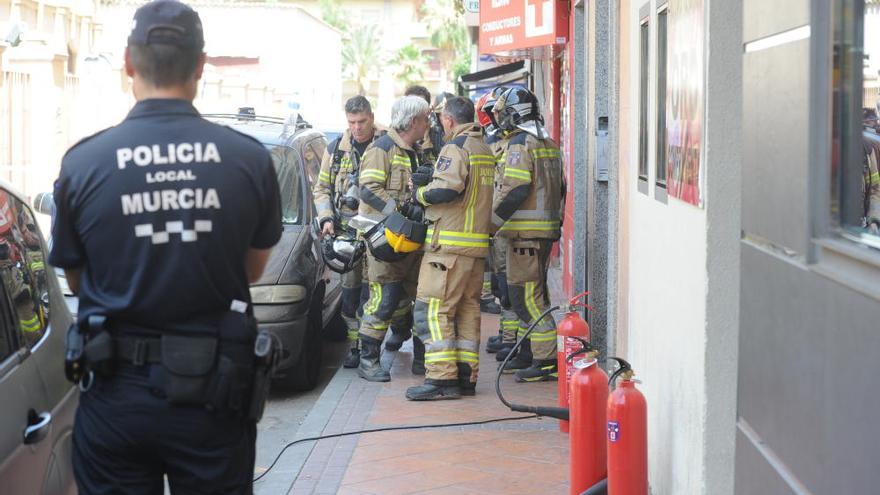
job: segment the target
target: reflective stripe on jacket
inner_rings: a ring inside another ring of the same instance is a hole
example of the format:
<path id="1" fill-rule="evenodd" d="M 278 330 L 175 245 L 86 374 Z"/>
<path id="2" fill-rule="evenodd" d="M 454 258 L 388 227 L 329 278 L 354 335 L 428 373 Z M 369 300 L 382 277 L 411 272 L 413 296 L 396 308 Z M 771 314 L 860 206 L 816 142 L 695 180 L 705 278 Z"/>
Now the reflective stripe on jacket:
<path id="1" fill-rule="evenodd" d="M 417 196 L 420 202 L 426 206 L 426 218 L 432 223 L 429 227 L 425 249 L 473 257 L 488 257 L 491 227 L 491 209 L 496 161 L 491 149 L 486 145 L 479 127 L 473 124 L 464 124 L 455 128 L 449 141 L 442 149 L 436 163 L 432 182 L 418 189 Z"/>
<path id="2" fill-rule="evenodd" d="M 319 173 L 312 190 L 318 218 L 320 222 L 333 218 L 334 206 L 338 201 L 339 196 L 344 195 L 352 185 L 349 176 L 354 166 L 352 156 L 358 152 L 352 148 L 350 131 L 346 130 L 340 138 L 331 142 L 324 152 Z M 356 215 L 357 211 L 340 206 L 339 211 L 344 220 Z M 334 156 L 338 150 L 342 155 L 339 163 L 338 170 L 334 170 Z M 384 130 L 374 125 L 374 140 L 384 134 Z M 359 161 L 356 156 L 354 161 Z"/>
<path id="3" fill-rule="evenodd" d="M 494 197 L 492 221 L 498 229 L 497 235 L 501 237 L 528 239 L 558 239 L 561 234 L 561 220 L 564 186 L 562 159 L 560 149 L 549 139 L 539 139 L 523 131 L 518 131 L 510 136 L 504 154 L 504 163 Z"/>
<path id="4" fill-rule="evenodd" d="M 359 214 L 374 220 L 379 221 L 392 212 L 411 195 L 409 184 L 412 172 L 417 166 L 417 149 L 406 145 L 395 130 L 391 129 L 386 134 L 373 142 L 364 154 L 361 165 L 359 178 L 360 188 L 360 197 Z"/>

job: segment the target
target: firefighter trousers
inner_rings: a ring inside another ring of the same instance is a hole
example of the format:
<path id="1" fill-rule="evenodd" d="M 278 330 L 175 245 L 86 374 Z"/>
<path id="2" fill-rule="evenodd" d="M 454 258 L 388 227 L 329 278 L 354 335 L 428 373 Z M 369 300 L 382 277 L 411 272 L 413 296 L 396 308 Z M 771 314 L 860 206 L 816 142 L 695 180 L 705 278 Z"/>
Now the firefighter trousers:
<path id="1" fill-rule="evenodd" d="M 502 310 L 500 317 L 500 322 L 502 338 L 502 342 L 508 343 L 512 343 L 516 342 L 518 334 L 517 330 L 521 326 L 521 322 L 512 307 L 509 295 L 506 270 L 507 249 L 509 244 L 509 239 L 505 238 L 497 237 L 493 239 L 491 256 L 492 268 L 496 278 L 497 291 L 495 295 L 498 297 Z"/>
<path id="2" fill-rule="evenodd" d="M 426 253 L 423 258 L 418 283 L 418 291 L 414 309 L 415 330 L 417 335 L 425 344 L 426 383 L 442 384 L 450 380 L 460 380 L 476 383 L 478 371 L 480 335 L 480 308 L 479 303 L 485 259 L 445 253 Z"/>
<path id="3" fill-rule="evenodd" d="M 519 319 L 530 324 L 536 319 L 550 306 L 546 280 L 550 253 L 553 241 L 545 239 L 511 239 L 507 251 L 507 285 L 512 307 Z M 556 359 L 556 326 L 551 314 L 538 323 L 530 336 L 531 348 L 535 360 L 545 360 Z"/>
<path id="4" fill-rule="evenodd" d="M 360 334 L 382 342 L 390 325 L 394 325 L 396 329 L 401 328 L 411 328 L 412 316 L 412 302 L 416 294 L 416 285 L 418 281 L 418 270 L 421 257 L 421 253 L 412 253 L 402 260 L 393 263 L 381 262 L 368 253 L 367 266 L 367 282 L 368 296 L 363 308 L 363 314 L 360 324 Z"/>
<path id="5" fill-rule="evenodd" d="M 365 274 L 365 267 L 363 258 L 351 270 L 341 275 L 342 295 L 341 310 L 341 314 L 347 329 L 347 336 L 349 341 L 356 341 L 358 338 L 359 326 L 359 319 L 363 304 L 361 296 L 363 286 L 362 282 Z"/>

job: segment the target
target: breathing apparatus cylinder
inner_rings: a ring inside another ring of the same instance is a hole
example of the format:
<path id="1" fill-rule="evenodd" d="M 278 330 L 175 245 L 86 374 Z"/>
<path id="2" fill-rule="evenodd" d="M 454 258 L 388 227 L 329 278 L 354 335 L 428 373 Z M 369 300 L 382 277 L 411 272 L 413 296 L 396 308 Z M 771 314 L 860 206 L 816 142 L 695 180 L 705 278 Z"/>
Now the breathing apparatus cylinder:
<path id="1" fill-rule="evenodd" d="M 611 375 L 609 382 L 612 386 L 619 376 L 620 382 L 607 399 L 607 425 L 608 491 L 609 495 L 648 495 L 647 451 L 647 420 L 646 401 L 643 394 L 634 386 L 636 382 L 632 379 L 634 373 L 629 363 L 620 358 L 612 357 L 621 367 Z"/>
<path id="2" fill-rule="evenodd" d="M 581 349 L 582 341 L 590 341 L 590 332 L 588 323 L 579 315 L 577 307 L 590 307 L 578 301 L 590 293 L 585 292 L 572 298 L 567 306 L 565 316 L 557 326 L 557 360 L 559 376 L 558 381 L 558 405 L 562 408 L 568 408 L 570 391 L 569 382 L 574 371 L 567 358 L 571 354 Z M 569 422 L 564 420 L 559 423 L 560 431 L 569 432 Z"/>
<path id="3" fill-rule="evenodd" d="M 574 337 L 582 348 L 568 356 L 569 366 L 573 371 L 570 381 L 570 478 L 570 495 L 579 495 L 607 477 L 606 426 L 606 410 L 608 399 L 608 376 L 599 366 L 597 361 L 598 351 L 584 339 Z M 585 352 L 586 356 L 580 360 L 574 357 Z"/>

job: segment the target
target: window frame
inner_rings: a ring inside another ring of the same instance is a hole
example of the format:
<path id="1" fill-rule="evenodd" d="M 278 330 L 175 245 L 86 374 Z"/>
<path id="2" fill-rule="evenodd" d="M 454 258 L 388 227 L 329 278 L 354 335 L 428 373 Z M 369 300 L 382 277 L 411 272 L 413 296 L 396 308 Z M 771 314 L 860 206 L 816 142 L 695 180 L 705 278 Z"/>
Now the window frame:
<path id="1" fill-rule="evenodd" d="M 668 44 L 668 17 L 669 9 L 668 2 L 664 1 L 659 3 L 656 12 L 657 17 L 655 30 L 657 34 L 655 71 L 656 83 L 656 104 L 655 155 L 654 179 L 655 191 L 654 198 L 663 203 L 667 203 L 667 131 L 666 122 L 667 110 Z"/>
<path id="2" fill-rule="evenodd" d="M 650 66 L 651 58 L 650 54 L 651 50 L 650 36 L 651 34 L 650 1 L 640 8 L 638 24 L 638 46 L 639 54 L 638 58 L 639 76 L 639 125 L 637 173 L 638 181 L 638 190 L 644 194 L 648 195 L 649 163 L 649 142 L 650 132 L 649 125 L 650 83 L 651 77 Z"/>

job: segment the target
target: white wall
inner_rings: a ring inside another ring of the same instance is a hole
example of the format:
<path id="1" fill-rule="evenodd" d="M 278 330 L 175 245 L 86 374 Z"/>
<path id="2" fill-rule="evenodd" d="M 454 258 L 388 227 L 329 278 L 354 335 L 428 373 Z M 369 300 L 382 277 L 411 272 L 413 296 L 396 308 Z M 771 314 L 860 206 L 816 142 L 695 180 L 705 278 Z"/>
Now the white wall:
<path id="1" fill-rule="evenodd" d="M 644 383 L 640 386 L 648 401 L 649 477 L 653 494 L 730 494 L 733 490 L 739 278 L 739 201 L 741 101 L 741 7 L 705 0 L 706 19 L 712 21 L 706 28 L 706 73 L 703 154 L 705 179 L 704 208 L 699 208 L 670 197 L 665 204 L 654 196 L 656 123 L 656 14 L 652 13 L 648 124 L 649 186 L 647 195 L 638 190 L 639 96 L 639 9 L 643 1 L 628 1 L 620 6 L 628 12 L 620 17 L 628 20 L 626 52 L 621 54 L 622 74 L 628 74 L 628 90 L 620 94 L 629 100 L 620 104 L 626 110 L 628 155 L 624 201 L 620 209 L 629 227 L 629 239 L 624 282 L 627 313 L 619 339 L 625 343 L 626 355 Z"/>

